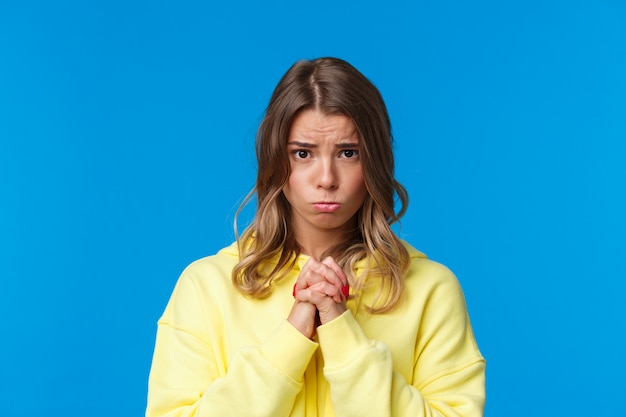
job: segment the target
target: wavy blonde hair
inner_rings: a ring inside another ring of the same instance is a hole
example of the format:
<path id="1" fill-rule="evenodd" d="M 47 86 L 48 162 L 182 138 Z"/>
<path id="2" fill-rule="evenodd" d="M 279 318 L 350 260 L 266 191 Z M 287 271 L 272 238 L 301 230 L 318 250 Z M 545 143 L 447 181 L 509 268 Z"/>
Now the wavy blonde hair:
<path id="1" fill-rule="evenodd" d="M 237 213 L 257 194 L 257 208 L 254 220 L 239 237 L 236 216 L 235 229 L 241 259 L 233 270 L 232 279 L 236 288 L 244 294 L 256 298 L 264 298 L 271 293 L 273 284 L 294 266 L 300 250 L 291 229 L 291 208 L 282 192 L 291 173 L 286 146 L 291 125 L 296 116 L 302 111 L 312 109 L 328 114 L 342 114 L 352 119 L 360 139 L 360 154 L 367 194 L 364 204 L 358 212 L 358 227 L 341 242 L 327 250 L 323 256 L 332 256 L 347 273 L 353 290 L 357 293 L 373 282 L 370 278 L 378 277 L 381 284 L 373 304 L 367 307 L 373 314 L 391 311 L 399 302 L 403 293 L 404 275 L 409 263 L 408 251 L 390 227 L 405 213 L 408 203 L 408 195 L 405 189 L 394 177 L 391 125 L 385 104 L 377 88 L 362 74 L 347 62 L 336 58 L 321 58 L 313 60 L 303 60 L 295 63 L 282 78 L 275 89 L 257 133 L 256 148 L 258 167 L 256 186 L 243 202 Z M 355 264 L 362 259 L 367 259 L 367 267 L 359 276 L 355 275 Z M 401 205 L 399 211 L 395 211 L 395 196 Z"/>

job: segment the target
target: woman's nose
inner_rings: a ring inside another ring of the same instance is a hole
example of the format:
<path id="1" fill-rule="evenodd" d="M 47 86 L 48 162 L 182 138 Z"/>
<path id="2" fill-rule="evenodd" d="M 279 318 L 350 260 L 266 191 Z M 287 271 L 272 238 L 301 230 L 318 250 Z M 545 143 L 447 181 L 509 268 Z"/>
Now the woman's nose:
<path id="1" fill-rule="evenodd" d="M 319 170 L 317 178 L 317 184 L 318 188 L 332 189 L 337 187 L 337 174 L 335 165 L 333 161 L 321 160 L 319 164 Z"/>

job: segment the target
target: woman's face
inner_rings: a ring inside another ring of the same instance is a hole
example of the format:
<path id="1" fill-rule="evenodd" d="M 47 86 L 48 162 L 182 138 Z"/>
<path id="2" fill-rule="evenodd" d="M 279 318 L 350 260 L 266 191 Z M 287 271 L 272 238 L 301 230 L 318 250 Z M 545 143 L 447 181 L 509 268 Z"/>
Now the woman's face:
<path id="1" fill-rule="evenodd" d="M 298 115 L 292 123 L 287 144 L 291 173 L 283 192 L 291 207 L 292 219 L 298 241 L 309 236 L 319 236 L 319 232 L 331 232 L 335 238 L 339 238 L 356 225 L 356 214 L 363 204 L 367 194 L 364 179 L 363 169 L 359 153 L 360 143 L 356 129 L 351 119 L 343 115 L 328 115 L 315 110 L 306 110 Z"/>

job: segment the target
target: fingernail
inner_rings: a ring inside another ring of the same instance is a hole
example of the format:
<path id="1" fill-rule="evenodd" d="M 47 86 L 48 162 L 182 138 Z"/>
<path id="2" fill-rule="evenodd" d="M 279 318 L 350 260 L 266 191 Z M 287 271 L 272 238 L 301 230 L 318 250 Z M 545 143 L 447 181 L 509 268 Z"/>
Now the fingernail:
<path id="1" fill-rule="evenodd" d="M 347 299 L 349 294 L 349 284 L 345 284 L 347 285 L 342 286 L 341 291 L 344 297 Z"/>

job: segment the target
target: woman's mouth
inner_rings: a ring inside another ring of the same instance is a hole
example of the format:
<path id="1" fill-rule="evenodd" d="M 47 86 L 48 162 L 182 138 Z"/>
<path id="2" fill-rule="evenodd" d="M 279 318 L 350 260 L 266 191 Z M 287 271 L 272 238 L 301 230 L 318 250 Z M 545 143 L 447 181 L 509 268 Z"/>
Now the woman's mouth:
<path id="1" fill-rule="evenodd" d="M 318 211 L 323 212 L 332 212 L 336 211 L 340 208 L 340 204 L 339 203 L 331 202 L 318 202 L 313 204 L 314 208 Z"/>

